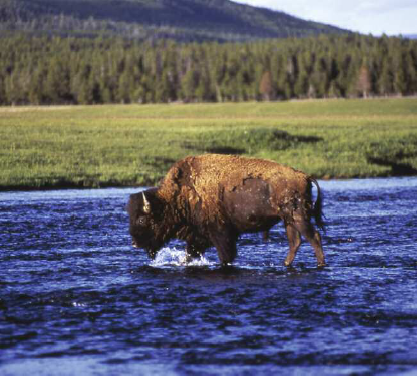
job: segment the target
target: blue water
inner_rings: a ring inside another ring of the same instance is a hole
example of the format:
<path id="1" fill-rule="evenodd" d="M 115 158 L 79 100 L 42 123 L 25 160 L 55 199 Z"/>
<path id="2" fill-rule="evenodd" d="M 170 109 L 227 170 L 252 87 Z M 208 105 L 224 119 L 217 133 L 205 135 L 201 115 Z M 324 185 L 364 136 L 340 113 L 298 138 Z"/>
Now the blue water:
<path id="1" fill-rule="evenodd" d="M 135 189 L 71 190 L 37 192 L 1 192 L 0 200 L 0 375 L 90 375 L 113 374 L 170 375 L 251 375 L 255 374 L 324 375 L 417 374 L 417 178 L 393 178 L 320 182 L 325 194 L 325 213 L 329 227 L 322 239 L 328 267 L 317 270 L 314 252 L 308 244 L 303 244 L 291 270 L 282 266 L 288 249 L 282 225 L 274 228 L 269 241 L 264 242 L 259 234 L 243 236 L 238 245 L 238 257 L 232 269 L 220 269 L 215 250 L 208 250 L 205 258 L 190 265 L 184 265 L 184 244 L 172 241 L 152 263 L 142 251 L 131 248 L 125 204 Z"/>

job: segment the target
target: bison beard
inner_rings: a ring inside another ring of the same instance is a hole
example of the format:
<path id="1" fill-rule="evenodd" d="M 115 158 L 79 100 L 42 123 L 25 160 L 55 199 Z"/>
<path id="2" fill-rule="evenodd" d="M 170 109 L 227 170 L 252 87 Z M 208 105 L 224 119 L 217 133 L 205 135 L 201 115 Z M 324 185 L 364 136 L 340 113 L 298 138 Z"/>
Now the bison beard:
<path id="1" fill-rule="evenodd" d="M 239 234 L 253 232 L 265 232 L 281 220 L 285 226 L 290 248 L 284 264 L 290 267 L 301 244 L 302 235 L 314 249 L 319 267 L 325 265 L 320 235 L 315 229 L 310 220 L 314 217 L 317 226 L 323 229 L 321 192 L 317 181 L 304 173 L 271 161 L 233 156 L 209 154 L 203 156 L 188 157 L 174 164 L 159 187 L 131 195 L 127 208 L 130 219 L 130 231 L 133 246 L 145 249 L 150 257 L 154 258 L 160 248 L 170 240 L 175 238 L 186 241 L 186 250 L 188 259 L 200 257 L 208 247 L 214 246 L 223 265 L 232 263 L 237 254 L 236 244 Z M 312 200 L 312 182 L 317 186 L 317 198 L 314 206 Z"/>

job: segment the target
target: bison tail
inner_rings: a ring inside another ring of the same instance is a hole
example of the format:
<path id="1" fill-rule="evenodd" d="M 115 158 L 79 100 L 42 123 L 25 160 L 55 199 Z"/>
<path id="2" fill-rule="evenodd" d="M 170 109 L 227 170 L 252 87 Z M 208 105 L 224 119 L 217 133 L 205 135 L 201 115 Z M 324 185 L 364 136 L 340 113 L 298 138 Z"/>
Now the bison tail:
<path id="1" fill-rule="evenodd" d="M 317 196 L 315 204 L 314 203 L 313 213 L 316 225 L 317 226 L 322 230 L 325 231 L 325 227 L 323 209 L 322 210 L 323 201 L 322 194 L 318 183 L 316 179 L 310 177 L 311 182 L 312 182 L 316 185 L 317 189 Z"/>

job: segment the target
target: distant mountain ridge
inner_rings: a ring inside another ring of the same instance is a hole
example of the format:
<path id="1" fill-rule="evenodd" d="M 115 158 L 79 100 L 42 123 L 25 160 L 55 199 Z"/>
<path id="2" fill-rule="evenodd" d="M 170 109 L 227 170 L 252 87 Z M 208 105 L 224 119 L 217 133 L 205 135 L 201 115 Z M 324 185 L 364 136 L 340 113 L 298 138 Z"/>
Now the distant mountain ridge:
<path id="1" fill-rule="evenodd" d="M 155 38 L 170 38 L 189 41 L 194 40 L 242 41 L 266 38 L 293 37 L 301 37 L 322 34 L 341 34 L 349 31 L 332 26 L 300 19 L 281 12 L 240 4 L 227 0 L 65 0 L 0 0 L 0 31 L 23 31 L 37 33 L 81 35 L 91 35 L 102 33 L 140 39 Z"/>

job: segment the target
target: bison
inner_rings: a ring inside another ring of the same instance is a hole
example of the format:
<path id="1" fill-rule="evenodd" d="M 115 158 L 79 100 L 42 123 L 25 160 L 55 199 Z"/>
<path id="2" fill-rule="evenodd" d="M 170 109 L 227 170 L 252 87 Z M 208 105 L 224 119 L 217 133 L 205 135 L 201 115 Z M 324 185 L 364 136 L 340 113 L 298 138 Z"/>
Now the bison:
<path id="1" fill-rule="evenodd" d="M 144 248 L 151 258 L 155 258 L 158 251 L 169 241 L 176 238 L 186 242 L 187 260 L 200 257 L 207 248 L 214 246 L 217 250 L 222 266 L 233 262 L 237 254 L 236 242 L 241 233 L 266 232 L 282 219 L 285 226 L 290 249 L 285 261 L 285 266 L 290 266 L 301 243 L 301 234 L 314 248 L 318 266 L 324 266 L 325 262 L 320 235 L 312 223 L 312 217 L 319 228 L 324 229 L 320 188 L 316 180 L 302 172 L 272 161 L 236 156 L 212 154 L 198 156 L 191 156 L 179 161 L 172 166 L 159 187 L 150 189 L 131 195 L 127 207 L 129 216 L 132 245 L 137 248 Z M 312 197 L 312 182 L 317 186 L 317 197 L 314 205 Z"/>

